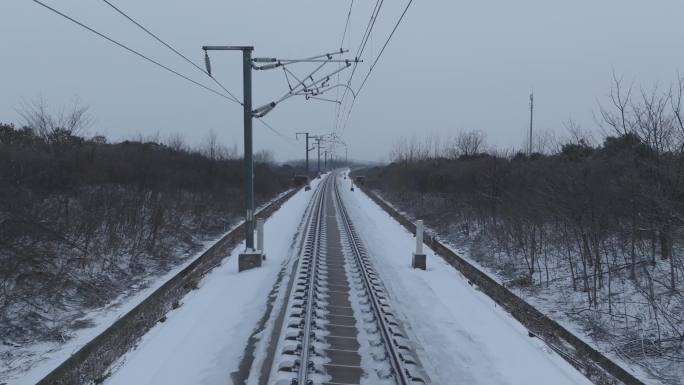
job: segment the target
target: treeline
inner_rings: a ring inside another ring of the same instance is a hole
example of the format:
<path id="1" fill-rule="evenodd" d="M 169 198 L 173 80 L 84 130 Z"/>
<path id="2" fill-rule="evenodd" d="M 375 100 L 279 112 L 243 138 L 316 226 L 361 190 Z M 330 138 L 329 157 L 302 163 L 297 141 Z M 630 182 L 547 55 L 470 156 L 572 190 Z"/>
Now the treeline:
<path id="1" fill-rule="evenodd" d="M 32 105 L 27 111 L 27 125 L 21 128 L 8 124 L 0 124 L 0 335 L 5 343 L 20 345 L 47 340 L 58 341 L 67 339 L 71 330 L 88 324 L 80 319 L 91 309 L 103 306 L 143 284 L 145 280 L 169 270 L 197 250 L 203 242 L 224 232 L 243 217 L 244 206 L 242 161 L 235 153 L 218 145 L 212 134 L 201 149 L 190 150 L 178 136 L 164 143 L 153 141 L 129 141 L 110 143 L 102 136 L 87 138 L 76 133 L 84 122 L 77 109 L 59 119 L 54 119 Z M 277 166 L 267 161 L 271 157 L 263 152 L 255 166 L 255 187 L 257 204 L 262 204 L 290 186 L 292 176 L 299 171 L 287 166 Z"/>
<path id="2" fill-rule="evenodd" d="M 625 89 L 619 80 L 615 80 L 612 95 L 613 107 L 601 109 L 607 134 L 599 145 L 573 129 L 572 139 L 549 144 L 547 153 L 508 153 L 484 150 L 484 136 L 478 132 L 464 132 L 449 140 L 426 139 L 397 142 L 391 154 L 393 161 L 390 165 L 366 170 L 367 184 L 404 211 L 417 218 L 421 218 L 442 237 L 458 245 L 469 245 L 471 257 L 499 274 L 507 283 L 564 311 L 566 317 L 578 320 L 604 347 L 638 363 L 662 380 L 681 384 L 684 373 L 684 259 L 682 255 L 684 215 L 684 118 L 681 109 L 684 81 L 669 89 L 639 90 Z"/>

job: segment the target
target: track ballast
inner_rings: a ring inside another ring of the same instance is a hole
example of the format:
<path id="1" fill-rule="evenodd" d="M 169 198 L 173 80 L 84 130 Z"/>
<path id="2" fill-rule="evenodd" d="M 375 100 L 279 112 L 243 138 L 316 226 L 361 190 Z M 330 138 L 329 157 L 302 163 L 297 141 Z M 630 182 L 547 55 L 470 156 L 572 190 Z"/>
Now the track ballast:
<path id="1" fill-rule="evenodd" d="M 282 385 L 321 385 L 388 384 L 405 385 L 429 383 L 391 305 L 391 301 L 379 275 L 375 270 L 361 239 L 355 230 L 344 204 L 338 184 L 338 174 L 332 173 L 325 177 L 314 192 L 305 235 L 299 255 L 299 262 L 287 303 L 286 318 L 282 328 L 269 384 Z"/>

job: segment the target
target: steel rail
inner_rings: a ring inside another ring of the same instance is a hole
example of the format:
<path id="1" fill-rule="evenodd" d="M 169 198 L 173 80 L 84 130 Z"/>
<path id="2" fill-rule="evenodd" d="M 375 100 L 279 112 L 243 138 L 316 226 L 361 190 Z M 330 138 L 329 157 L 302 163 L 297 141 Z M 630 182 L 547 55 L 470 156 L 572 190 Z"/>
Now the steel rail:
<path id="1" fill-rule="evenodd" d="M 298 374 L 297 379 L 299 385 L 307 385 L 309 380 L 309 358 L 311 349 L 310 344 L 312 336 L 312 324 L 314 320 L 314 312 L 315 306 L 314 302 L 318 259 L 320 252 L 320 242 L 322 231 L 324 217 L 325 201 L 325 196 L 330 183 L 330 177 L 326 177 L 322 185 L 318 190 L 318 200 L 314 220 L 309 226 L 309 232 L 306 237 L 314 237 L 311 252 L 311 259 L 307 265 L 306 269 L 308 272 L 308 289 L 304 319 L 304 324 L 302 330 L 302 341 Z"/>
<path id="2" fill-rule="evenodd" d="M 339 191 L 338 185 L 335 180 L 333 189 L 345 231 L 350 242 L 351 248 L 363 277 L 363 281 L 367 292 L 371 300 L 373 311 L 378 323 L 385 346 L 389 355 L 389 360 L 395 375 L 398 385 L 411 385 L 412 381 L 404 367 L 398 348 L 393 341 L 390 329 L 381 310 L 381 305 L 369 276 L 366 265 L 367 263 L 362 256 L 357 237 L 341 198 Z"/>

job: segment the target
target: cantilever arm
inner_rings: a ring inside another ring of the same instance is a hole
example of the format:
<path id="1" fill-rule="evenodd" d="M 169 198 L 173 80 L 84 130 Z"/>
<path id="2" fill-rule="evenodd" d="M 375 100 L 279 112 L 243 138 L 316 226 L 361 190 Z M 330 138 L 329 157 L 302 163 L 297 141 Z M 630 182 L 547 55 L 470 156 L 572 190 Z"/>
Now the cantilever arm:
<path id="1" fill-rule="evenodd" d="M 339 87 L 343 87 L 349 90 L 352 94 L 354 99 L 356 98 L 356 94 L 353 89 L 349 86 L 345 84 L 340 83 L 332 86 L 326 87 L 328 88 L 323 88 L 318 91 L 320 91 L 319 94 L 322 94 L 332 89 Z"/>

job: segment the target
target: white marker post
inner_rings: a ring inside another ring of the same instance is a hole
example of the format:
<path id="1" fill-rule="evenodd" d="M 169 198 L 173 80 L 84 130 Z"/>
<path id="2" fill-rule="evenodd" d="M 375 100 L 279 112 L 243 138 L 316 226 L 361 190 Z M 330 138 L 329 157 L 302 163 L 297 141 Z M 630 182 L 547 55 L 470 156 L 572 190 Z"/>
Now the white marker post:
<path id="1" fill-rule="evenodd" d="M 415 240 L 416 238 L 416 248 L 413 254 L 412 263 L 412 267 L 424 270 L 426 270 L 426 256 L 423 252 L 423 237 L 424 229 L 423 220 L 418 220 L 415 225 L 416 229 Z"/>
<path id="2" fill-rule="evenodd" d="M 253 218 L 255 222 L 255 226 L 252 231 L 252 238 L 256 244 L 254 245 L 254 249 L 247 249 L 239 255 L 238 262 L 238 272 L 249 270 L 254 268 L 261 267 L 266 257 L 263 253 L 263 228 L 264 220 Z M 256 235 L 256 240 L 253 239 Z"/>
<path id="3" fill-rule="evenodd" d="M 261 253 L 263 257 L 261 258 L 265 259 L 264 242 L 264 219 L 258 219 L 257 222 L 257 250 Z"/>

